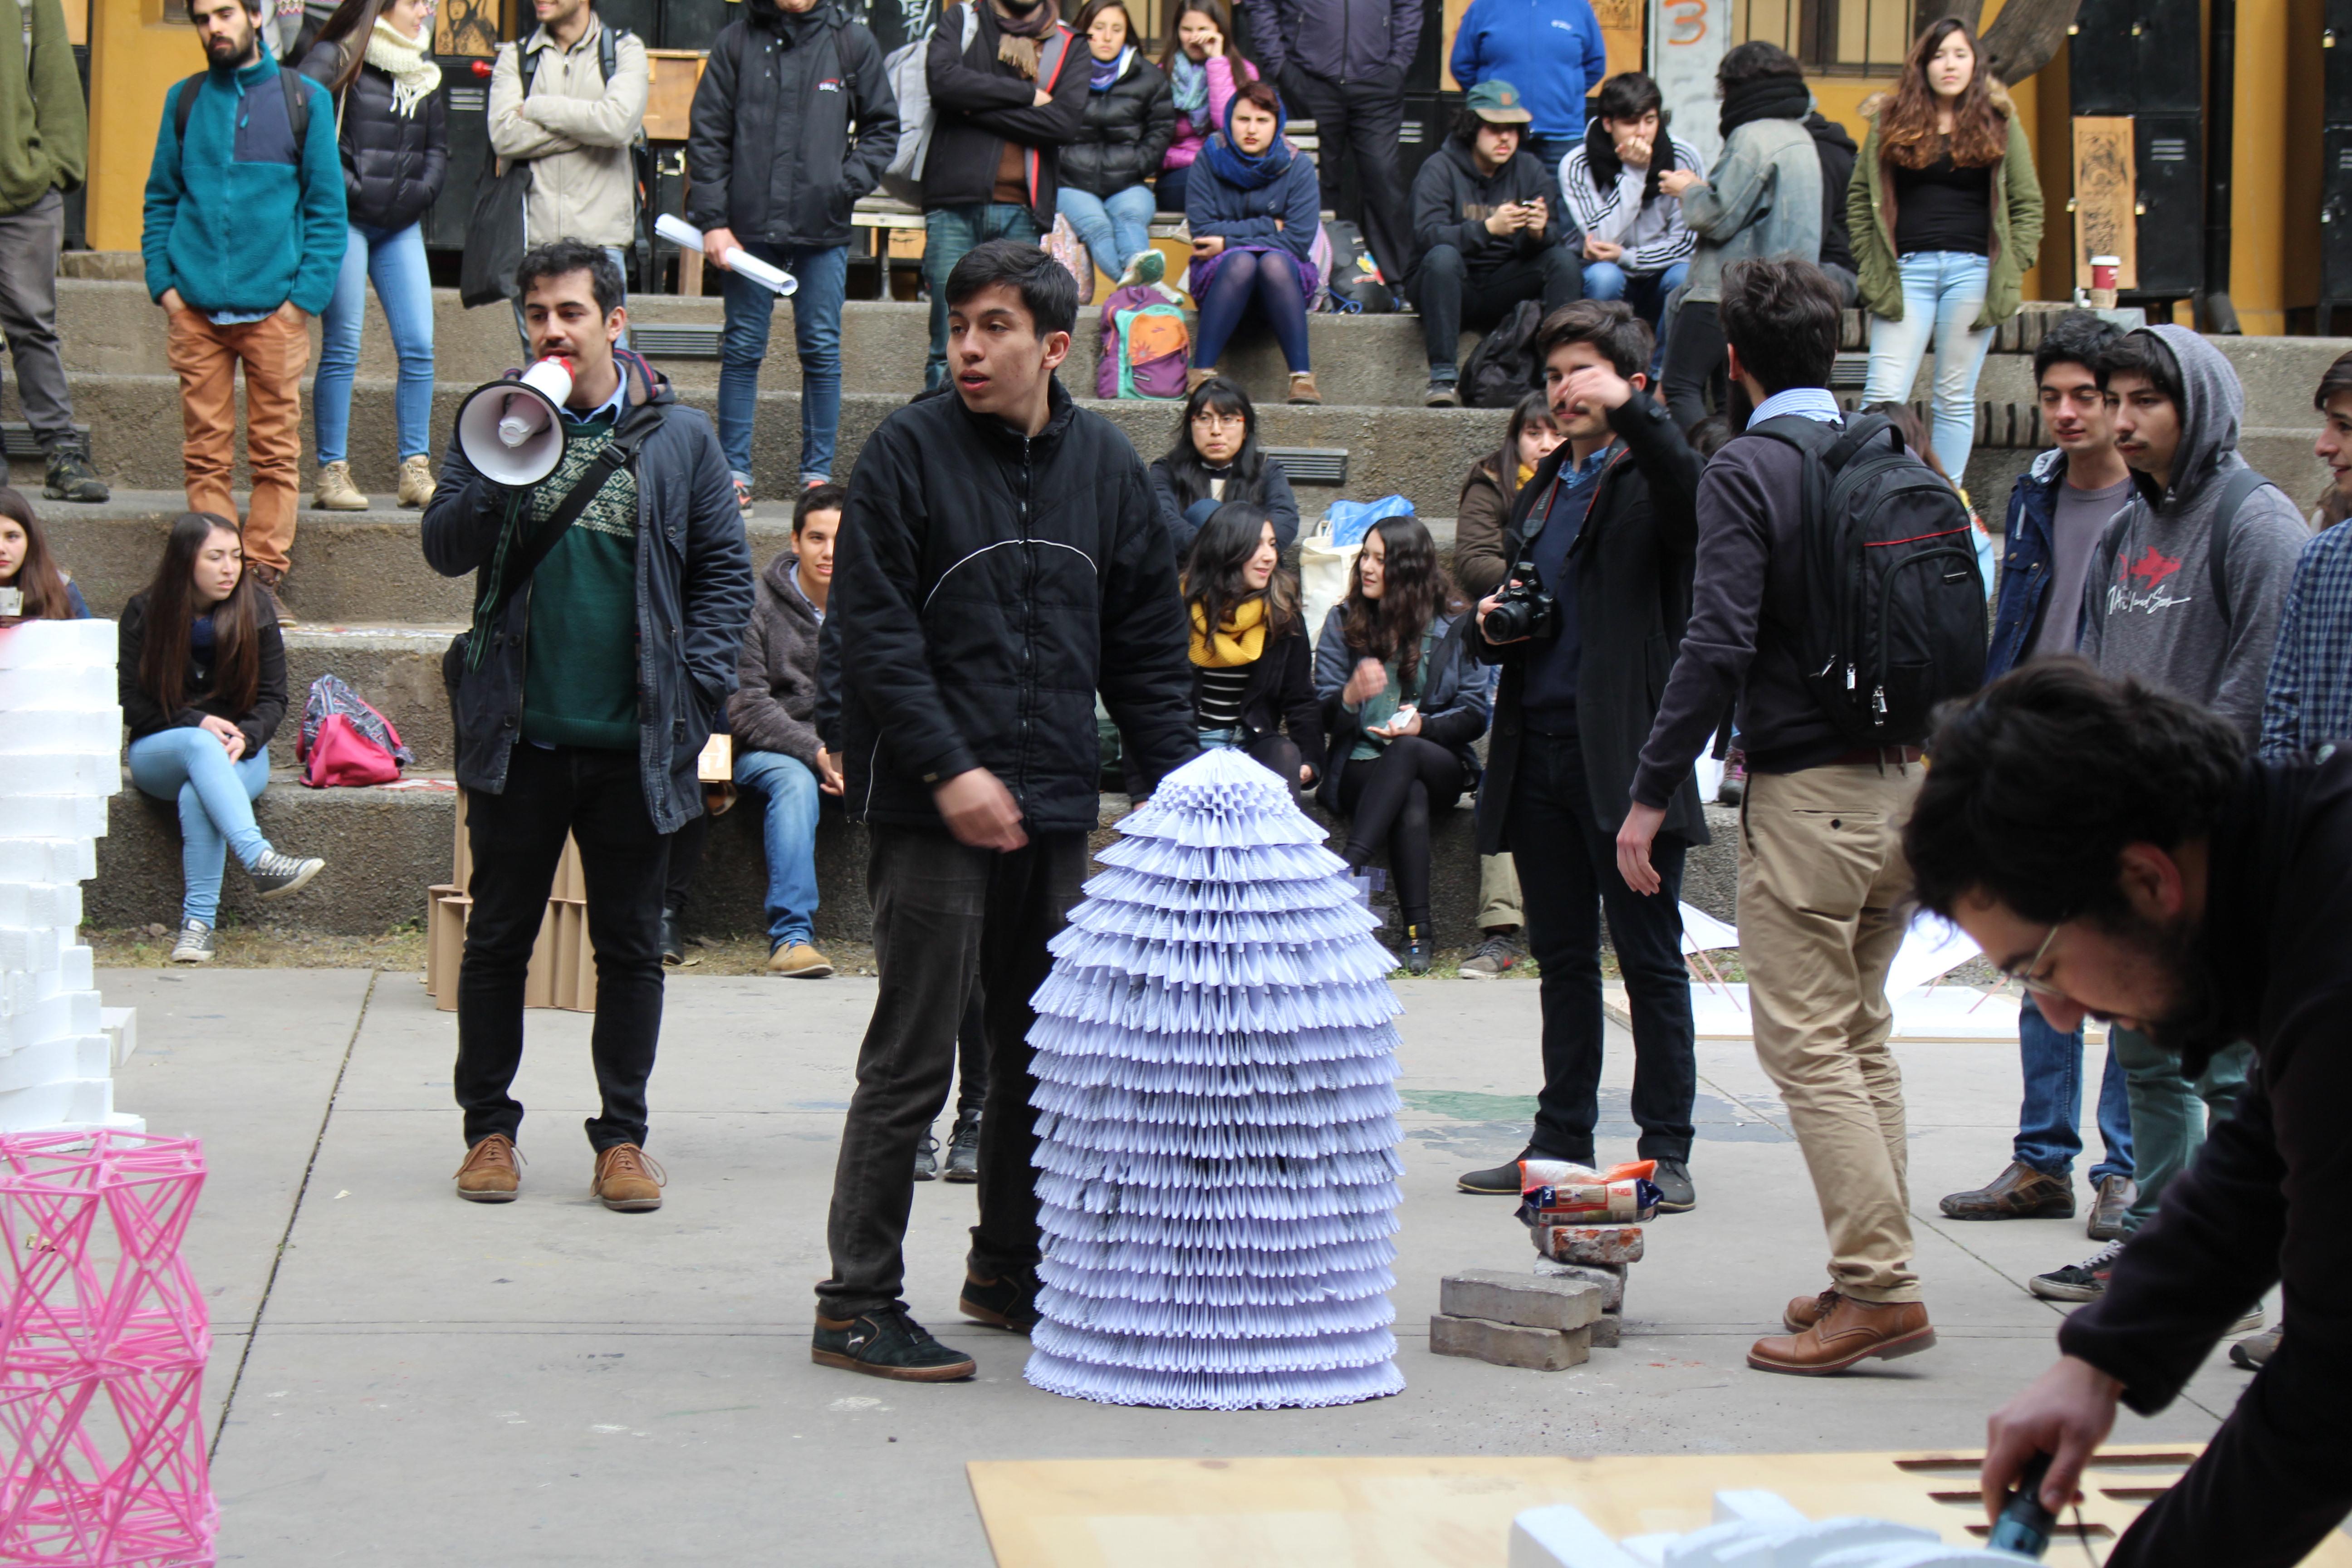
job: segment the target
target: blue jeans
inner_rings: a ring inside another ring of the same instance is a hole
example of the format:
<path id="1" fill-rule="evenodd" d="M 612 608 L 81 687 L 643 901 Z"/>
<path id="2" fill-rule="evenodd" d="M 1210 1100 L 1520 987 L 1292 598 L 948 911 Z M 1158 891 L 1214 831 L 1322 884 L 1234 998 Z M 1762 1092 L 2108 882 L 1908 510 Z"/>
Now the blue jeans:
<path id="1" fill-rule="evenodd" d="M 233 763 L 218 738 L 202 728 L 176 727 L 131 741 L 127 754 L 133 783 L 144 795 L 177 805 L 184 836 L 184 919 L 215 924 L 226 853 L 234 849 L 241 864 L 249 866 L 271 847 L 256 825 L 251 805 L 269 781 L 267 747 Z"/>
<path id="2" fill-rule="evenodd" d="M 2169 1181 L 2187 1167 L 2211 1129 L 2231 1115 L 2252 1061 L 2252 1047 L 2241 1041 L 2216 1053 L 2202 1074 L 2192 1081 L 2184 1075 L 2182 1060 L 2140 1032 L 2110 1025 L 2108 1051 L 2121 1059 L 2127 1072 L 2131 1119 L 2136 1146 L 2137 1195 L 2122 1222 L 2128 1236 L 2155 1215 Z"/>
<path id="3" fill-rule="evenodd" d="M 352 224 L 336 284 L 321 317 L 321 345 L 312 391 L 317 460 L 321 464 L 347 459 L 351 395 L 361 346 L 365 291 L 372 279 L 389 326 L 398 366 L 394 409 L 400 458 L 427 454 L 435 375 L 433 304 L 421 226 L 414 224 L 395 232 Z"/>
<path id="4" fill-rule="evenodd" d="M 1667 296 L 1685 281 L 1689 264 L 1678 261 L 1659 273 L 1629 274 L 1616 262 L 1589 259 L 1582 264 L 1584 298 L 1600 300 L 1627 300 L 1640 318 L 1657 329 Z"/>
<path id="5" fill-rule="evenodd" d="M 945 283 L 956 262 L 978 245 L 994 239 L 1012 239 L 1034 246 L 1042 237 L 1030 207 L 1006 204 L 984 204 L 937 208 L 927 212 L 923 271 L 929 295 L 930 342 L 925 366 L 925 389 L 936 388 L 947 379 L 948 309 Z"/>
<path id="6" fill-rule="evenodd" d="M 1963 484 L 1976 425 L 1975 390 L 1994 331 L 1971 328 L 1985 305 L 1989 276 L 1988 258 L 1966 253 L 1921 252 L 1900 258 L 1905 314 L 1899 322 L 1874 315 L 1870 323 L 1870 356 L 1864 404 L 1908 402 L 1916 376 L 1932 343 L 1935 358 L 1931 404 L 1931 446 L 1955 484 Z"/>
<path id="7" fill-rule="evenodd" d="M 1157 209 L 1157 198 L 1150 188 L 1137 184 L 1103 198 L 1065 186 L 1057 194 L 1057 211 L 1067 217 L 1096 268 L 1109 279 L 1118 279 L 1129 260 L 1150 246 L 1149 227 Z"/>
<path id="8" fill-rule="evenodd" d="M 814 861 L 814 837 L 818 817 L 820 794 L 814 773 L 797 759 L 775 752 L 745 751 L 735 754 L 734 780 L 740 788 L 764 797 L 763 833 L 768 871 L 766 907 L 771 951 L 782 943 L 810 942 L 819 900 Z"/>
<path id="9" fill-rule="evenodd" d="M 2024 1092 L 2013 1149 L 2014 1160 L 2061 1180 L 2070 1179 L 2074 1157 L 2082 1152 L 2080 1120 L 2084 1040 L 2081 1029 L 2063 1034 L 2048 1023 L 2029 994 L 2020 1008 L 2020 1041 Z M 2111 1047 L 2106 1057 L 2097 1100 L 2097 1123 L 2106 1155 L 2088 1172 L 2093 1186 L 2112 1175 L 2132 1176 L 2135 1169 L 2126 1071 L 2119 1053 Z"/>
<path id="10" fill-rule="evenodd" d="M 530 362 L 531 349 L 522 300 L 518 296 L 512 302 L 515 321 L 526 364 Z M 622 247 L 609 246 L 602 247 L 620 270 L 623 280 L 623 300 L 625 304 L 629 258 L 629 253 Z M 625 349 L 630 347 L 630 340 L 625 329 L 614 343 L 616 348 Z"/>
<path id="11" fill-rule="evenodd" d="M 799 285 L 792 299 L 795 345 L 802 374 L 802 420 L 799 475 L 803 483 L 830 479 L 841 406 L 840 324 L 845 289 L 846 246 L 793 252 L 766 245 L 747 245 L 751 255 L 793 272 Z M 748 484 L 751 478 L 751 451 L 760 371 L 768 348 L 772 312 L 780 298 L 763 286 L 730 270 L 721 273 L 725 310 L 716 421 L 722 448 L 734 476 Z"/>

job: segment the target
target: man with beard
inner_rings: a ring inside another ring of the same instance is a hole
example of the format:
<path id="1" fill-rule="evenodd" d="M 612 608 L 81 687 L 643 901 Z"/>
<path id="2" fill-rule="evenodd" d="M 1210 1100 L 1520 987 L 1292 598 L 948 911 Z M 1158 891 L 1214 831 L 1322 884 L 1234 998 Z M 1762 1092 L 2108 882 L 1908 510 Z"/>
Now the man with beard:
<path id="1" fill-rule="evenodd" d="M 2352 1373 L 2352 1332 L 2341 1282 L 2352 1273 L 2352 1149 L 2339 1125 L 2352 1086 L 2343 1021 L 2352 992 L 2352 755 L 2306 764 L 2249 766 L 2239 730 L 2206 707 L 2058 658 L 2034 662 L 1950 712 L 1928 747 L 1932 762 L 1904 837 L 1920 902 L 1958 922 L 2062 1030 L 2096 1016 L 2137 1027 L 2194 1076 L 2219 1044 L 2250 1038 L 2256 1058 L 2239 1104 L 2113 1264 L 2105 1290 L 2060 1328 L 2061 1361 L 1991 1417 L 1981 1482 L 1988 1509 L 1998 1509 L 2034 1453 L 2052 1456 L 2040 1497 L 2054 1512 L 2074 1498 L 2082 1467 L 2111 1430 L 2118 1400 L 2146 1415 L 2169 1404 L 2232 1322 L 2277 1282 L 2295 1325 L 2185 1476 L 2154 1501 L 2107 1557 L 2109 1568 L 2220 1563 L 2253 1568 L 2298 1563 L 2352 1508 L 2352 1430 L 2340 1415 Z"/>
<path id="2" fill-rule="evenodd" d="M 2249 467 L 2237 449 L 2243 391 L 2229 362 L 2200 334 L 2169 325 L 2126 333 L 2099 350 L 2095 371 L 2134 489 L 2095 547 L 2086 572 L 2079 647 L 2103 675 L 2133 678 L 2213 710 L 2251 748 L 2259 732 L 2267 678 L 2287 590 L 2307 532 L 2292 501 Z M 2108 1046 L 2126 1068 L 2137 1194 L 2123 1216 L 2122 1236 L 2081 1262 L 2034 1277 L 2029 1288 L 2044 1300 L 2082 1302 L 2100 1295 L 2121 1246 L 2154 1215 L 2167 1183 L 2190 1162 L 2209 1126 L 2229 1116 L 2252 1055 L 2242 1043 L 2216 1052 L 2200 1073 L 2189 1074 L 2139 1031 L 2123 1026 L 2109 1031 Z M 2239 1332 L 2261 1328 L 2259 1307 L 2243 1315 Z"/>

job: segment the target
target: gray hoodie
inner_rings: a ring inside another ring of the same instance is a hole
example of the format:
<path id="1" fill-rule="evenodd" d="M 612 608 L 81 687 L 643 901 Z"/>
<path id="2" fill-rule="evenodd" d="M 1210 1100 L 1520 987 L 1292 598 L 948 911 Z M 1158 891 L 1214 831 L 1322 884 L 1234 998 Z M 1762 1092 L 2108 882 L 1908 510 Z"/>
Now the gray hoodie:
<path id="1" fill-rule="evenodd" d="M 2182 434 L 2168 485 L 2159 490 L 2153 477 L 2135 471 L 2135 494 L 2107 528 L 2086 583 L 2080 652 L 2107 676 L 2129 676 L 2209 706 L 2254 741 L 2258 735 L 2269 667 L 2286 595 L 2308 531 L 2294 503 L 2273 484 L 2258 489 L 2244 501 L 2232 522 L 2225 564 L 2229 614 L 2213 595 L 2208 547 L 2227 477 L 2249 467 L 2236 450 L 2244 403 L 2241 385 L 2226 357 L 2191 330 L 2162 324 L 2147 329 L 2174 357 L 2183 391 Z M 2110 558 L 2114 570 L 2102 577 L 2098 563 Z"/>

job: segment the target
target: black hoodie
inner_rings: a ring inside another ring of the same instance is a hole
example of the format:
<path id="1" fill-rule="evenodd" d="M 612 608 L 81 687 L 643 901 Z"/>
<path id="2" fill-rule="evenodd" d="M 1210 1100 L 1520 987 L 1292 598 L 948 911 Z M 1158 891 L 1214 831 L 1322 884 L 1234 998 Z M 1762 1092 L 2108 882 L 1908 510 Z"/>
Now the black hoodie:
<path id="1" fill-rule="evenodd" d="M 1860 149 L 1841 123 L 1828 120 L 1816 109 L 1808 114 L 1802 123 L 1814 139 L 1821 166 L 1823 214 L 1819 260 L 1823 266 L 1835 265 L 1853 274 L 1856 268 L 1846 217 L 1846 195 Z"/>

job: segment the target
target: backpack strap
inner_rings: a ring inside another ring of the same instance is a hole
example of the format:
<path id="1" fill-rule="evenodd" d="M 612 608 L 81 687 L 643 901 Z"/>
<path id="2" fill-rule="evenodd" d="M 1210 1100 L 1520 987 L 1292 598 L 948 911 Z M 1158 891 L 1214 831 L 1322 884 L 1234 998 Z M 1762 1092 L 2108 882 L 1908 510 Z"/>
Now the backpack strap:
<path id="1" fill-rule="evenodd" d="M 2216 511 L 2209 542 L 2209 577 L 2226 626 L 2233 619 L 2227 573 L 2227 563 L 2231 538 L 2234 531 L 2237 514 L 2253 493 L 2270 482 L 2263 473 L 2247 467 L 2232 473 L 2224 488 Z"/>
<path id="2" fill-rule="evenodd" d="M 307 137 L 310 103 L 300 73 L 281 67 L 278 73 L 286 110 L 296 151 L 296 162 L 298 169 Z M 183 145 L 194 110 L 196 96 L 209 72 L 200 72 L 181 80 L 173 104 L 175 142 Z"/>
<path id="3" fill-rule="evenodd" d="M 621 31 L 599 18 L 599 41 L 598 55 L 601 78 L 605 84 L 609 85 L 617 69 L 617 41 Z"/>

